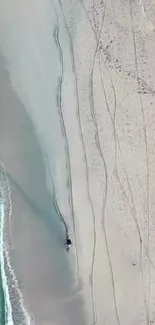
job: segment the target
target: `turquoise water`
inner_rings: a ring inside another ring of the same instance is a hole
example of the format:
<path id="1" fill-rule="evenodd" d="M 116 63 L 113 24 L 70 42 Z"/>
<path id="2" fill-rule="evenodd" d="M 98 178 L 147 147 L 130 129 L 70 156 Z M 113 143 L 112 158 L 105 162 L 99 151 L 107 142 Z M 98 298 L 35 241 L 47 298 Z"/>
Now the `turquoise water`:
<path id="1" fill-rule="evenodd" d="M 5 323 L 5 303 L 3 290 L 2 285 L 2 281 L 1 272 L 0 275 L 0 325 L 4 325 Z"/>
<path id="2" fill-rule="evenodd" d="M 10 201 L 7 199 L 9 198 L 8 194 L 9 186 L 8 188 L 8 183 L 4 168 L 3 169 L 3 165 L 0 161 L 0 325 L 12 325 L 12 322 L 9 321 L 10 301 L 9 299 L 8 301 L 8 288 L 6 280 L 5 263 L 5 259 L 4 248 L 5 250 L 4 241 L 4 226 L 5 220 L 4 216 L 5 216 L 7 212 L 8 215 L 8 208 L 10 205 Z"/>
<path id="3" fill-rule="evenodd" d="M 2 204 L 1 200 L 3 196 L 6 189 L 5 187 L 7 186 L 5 180 L 5 174 L 3 170 L 1 162 L 0 163 L 0 198 L 1 196 L 0 203 L 0 251 L 1 249 L 0 254 L 0 325 L 9 325 L 7 321 L 6 323 L 6 304 L 4 290 L 3 291 L 4 280 L 2 274 L 3 263 L 2 258 L 2 253 L 3 255 L 2 248 L 2 242 L 3 236 L 2 231 L 4 223 L 2 222 L 4 221 L 3 219 L 4 215 L 2 214 L 2 210 L 1 208 Z"/>
<path id="4" fill-rule="evenodd" d="M 46 163 L 47 159 L 45 158 L 46 147 L 41 146 L 35 131 L 36 128 L 32 122 L 20 100 L 12 89 L 9 82 L 9 78 L 3 66 L 4 62 L 0 61 L 0 95 L 1 99 L 0 120 L 0 158 L 4 163 L 9 183 L 6 184 L 6 175 L 4 171 L 4 166 L 0 167 L 0 189 L 5 194 L 5 202 L 8 198 L 8 187 L 11 187 L 11 206 L 13 207 L 11 219 L 13 246 L 14 249 L 9 252 L 12 268 L 8 262 L 7 258 L 2 253 L 5 247 L 1 246 L 0 259 L 5 263 L 5 272 L 7 276 L 7 284 L 9 287 L 9 297 L 6 294 L 5 277 L 2 272 L 3 281 L 1 281 L 5 294 L 1 294 L 0 305 L 1 325 L 31 325 L 24 308 L 19 291 L 19 287 L 21 288 L 24 298 L 25 305 L 36 321 L 36 324 L 42 325 L 41 319 L 46 323 L 51 324 L 54 316 L 59 324 L 85 324 L 84 304 L 82 294 L 78 287 L 74 275 L 74 254 L 68 255 L 64 249 L 65 232 L 65 228 L 53 204 L 53 193 L 51 177 L 49 170 L 50 164 Z M 4 322 L 4 315 L 8 308 L 8 297 L 11 301 L 12 313 L 13 321 Z M 55 157 L 51 147 L 47 145 L 51 154 L 50 158 L 54 163 L 58 162 L 57 170 L 61 167 L 59 163 L 61 154 Z M 50 122 L 50 128 L 46 132 L 51 134 L 52 127 L 55 122 L 46 112 L 47 117 Z M 6 211 L 4 219 L 4 211 L 1 211 L 0 221 L 5 220 L 7 222 L 9 211 Z M 66 183 L 61 176 L 62 188 L 62 193 L 67 193 Z M 54 143 L 57 147 L 61 147 L 57 138 L 57 132 L 55 131 Z M 62 198 L 64 203 L 68 200 L 68 193 Z M 47 119 L 43 122 L 43 126 L 48 127 Z M 4 311 L 4 297 L 6 301 L 6 307 Z M 58 187 L 55 192 L 59 198 Z M 6 230 L 9 230 L 6 223 Z M 67 210 L 63 215 L 67 215 Z M 8 239 L 7 235 L 4 239 Z M 11 248 L 11 240 L 9 243 Z M 1 269 L 4 269 L 1 264 Z"/>
<path id="5" fill-rule="evenodd" d="M 12 207 L 10 195 L 10 187 L 9 182 L 3 164 L 0 160 L 0 325 L 21 325 L 30 324 L 30 318 L 26 311 L 24 307 L 21 293 L 19 289 L 17 281 L 13 270 L 11 266 L 7 247 L 5 241 L 4 237 L 5 229 L 5 225 L 7 224 L 7 220 L 12 210 Z"/>

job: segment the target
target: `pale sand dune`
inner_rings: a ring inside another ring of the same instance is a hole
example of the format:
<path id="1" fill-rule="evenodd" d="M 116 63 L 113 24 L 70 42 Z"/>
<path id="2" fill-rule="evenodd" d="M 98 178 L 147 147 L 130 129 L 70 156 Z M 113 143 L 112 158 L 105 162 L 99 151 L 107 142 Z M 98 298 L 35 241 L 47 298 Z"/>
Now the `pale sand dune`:
<path id="1" fill-rule="evenodd" d="M 26 3 L 16 0 L 14 5 L 11 1 L 1 1 L 4 10 L 0 17 L 0 42 L 3 55 L 8 62 L 8 68 L 12 85 L 36 127 L 37 134 L 41 134 L 53 172 L 56 188 L 56 193 L 61 209 L 65 215 L 69 224 L 74 244 L 71 275 L 76 279 L 78 274 L 83 283 L 84 306 L 87 324 L 98 324 L 122 325 L 137 324 L 146 325 L 155 323 L 154 301 L 155 297 L 155 248 L 154 231 L 155 227 L 154 210 L 155 157 L 154 146 L 155 123 L 154 119 L 155 95 L 155 63 L 154 59 L 155 45 L 153 1 L 93 1 L 54 1 L 54 8 L 50 1 L 27 1 Z M 35 236 L 31 260 L 40 246 L 43 250 L 43 257 L 55 240 L 46 233 L 47 242 L 37 236 L 43 226 L 43 220 L 37 221 L 37 230 L 35 219 L 30 217 Z M 28 299 L 38 318 L 47 311 L 45 307 L 36 308 L 33 294 L 38 291 L 35 286 L 34 291 L 29 291 Z M 64 147 L 69 148 L 70 168 L 72 183 L 72 198 L 69 190 L 70 183 L 66 173 L 68 167 L 64 152 Z M 61 125 L 58 112 L 63 114 L 68 146 L 65 139 L 62 143 Z M 20 202 L 15 204 L 17 222 L 22 219 L 18 216 L 25 204 L 19 196 Z M 57 301 L 48 317 L 54 325 L 55 310 L 59 305 Z M 27 291 L 29 288 L 28 281 L 32 275 L 20 279 Z M 17 267 L 20 263 L 18 249 L 14 257 Z M 74 220 L 68 201 L 73 198 Z M 57 134 L 61 149 L 55 146 L 55 134 Z M 17 188 L 12 187 L 13 196 L 17 197 Z M 45 294 L 41 301 L 43 305 L 49 295 Z M 70 274 L 69 265 L 66 261 L 66 274 Z M 50 263 L 44 256 L 44 265 Z M 39 262 L 39 258 L 33 265 L 34 269 Z M 48 188 L 52 190 L 51 183 L 48 182 Z M 72 325 L 76 324 L 76 313 Z M 40 324 L 47 324 L 40 319 Z M 38 176 L 33 182 L 37 184 Z M 16 245 L 14 235 L 12 241 Z M 22 238 L 18 238 L 20 245 Z M 18 271 L 23 272 L 21 267 Z"/>

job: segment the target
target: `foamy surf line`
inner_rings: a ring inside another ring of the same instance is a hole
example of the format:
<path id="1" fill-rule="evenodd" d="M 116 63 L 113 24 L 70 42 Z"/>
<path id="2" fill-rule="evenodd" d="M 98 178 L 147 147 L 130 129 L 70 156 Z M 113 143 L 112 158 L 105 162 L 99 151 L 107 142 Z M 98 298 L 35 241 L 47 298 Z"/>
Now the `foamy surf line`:
<path id="1" fill-rule="evenodd" d="M 5 171 L 4 164 L 0 160 L 0 258 L 2 285 L 3 290 L 4 294 L 5 304 L 5 325 L 33 325 L 35 321 L 32 321 L 32 318 L 28 313 L 24 306 L 22 294 L 19 288 L 17 280 L 9 259 L 9 251 L 7 245 L 4 241 L 4 235 L 5 223 L 10 216 L 12 211 L 11 206 L 10 188 L 8 179 Z"/>

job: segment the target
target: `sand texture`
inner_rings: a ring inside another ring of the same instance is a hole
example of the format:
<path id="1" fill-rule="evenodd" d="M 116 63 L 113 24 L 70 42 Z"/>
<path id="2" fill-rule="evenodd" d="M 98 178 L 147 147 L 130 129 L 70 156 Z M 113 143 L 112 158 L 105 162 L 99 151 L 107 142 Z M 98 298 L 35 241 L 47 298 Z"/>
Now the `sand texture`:
<path id="1" fill-rule="evenodd" d="M 0 0 L 0 49 L 1 53 L 0 66 L 0 158 L 3 162 L 10 182 L 12 205 L 12 214 L 7 226 L 11 261 L 20 285 L 26 308 L 33 316 L 37 325 L 150 325 L 155 323 L 155 163 L 155 4 L 153 0 L 144 1 L 82 0 L 32 0 L 22 1 Z M 73 247 L 68 255 L 64 248 L 65 228 L 54 202 L 57 206 L 66 223 L 73 242 Z"/>

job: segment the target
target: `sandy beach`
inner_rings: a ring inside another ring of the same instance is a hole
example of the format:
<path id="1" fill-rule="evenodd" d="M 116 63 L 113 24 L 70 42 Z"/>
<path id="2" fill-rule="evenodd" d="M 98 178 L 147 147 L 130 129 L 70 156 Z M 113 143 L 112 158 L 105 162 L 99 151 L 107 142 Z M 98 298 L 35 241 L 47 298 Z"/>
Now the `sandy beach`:
<path id="1" fill-rule="evenodd" d="M 74 280 L 74 276 L 71 272 L 72 267 L 69 264 L 68 256 L 64 249 L 63 243 L 65 238 L 65 232 L 63 225 L 55 211 L 52 200 L 53 193 L 50 194 L 46 186 L 44 165 L 40 149 L 35 134 L 33 126 L 26 113 L 20 101 L 10 86 L 8 77 L 1 63 L 1 104 L 0 119 L 1 123 L 0 132 L 0 143 L 1 159 L 3 160 L 11 186 L 12 214 L 9 224 L 8 222 L 10 238 L 10 252 L 12 263 L 25 299 L 26 306 L 34 316 L 36 320 L 36 324 L 54 324 L 61 323 L 62 319 L 67 325 L 69 321 L 72 323 L 72 309 L 77 310 L 77 321 L 82 318 L 81 322 L 85 324 L 84 317 L 82 298 Z M 15 324 L 21 324 L 19 319 L 14 314 Z M 67 310 L 72 306 L 71 311 L 68 316 Z"/>
<path id="2" fill-rule="evenodd" d="M 133 324 L 146 325 L 155 324 L 155 242 L 154 238 L 155 224 L 155 201 L 154 197 L 155 169 L 154 165 L 155 155 L 154 145 L 155 133 L 155 59 L 155 5 L 153 0 L 145 1 L 80 1 L 58 0 L 20 1 L 0 0 L 0 49 L 1 53 L 0 66 L 0 158 L 4 164 L 11 190 L 12 212 L 11 216 L 7 221 L 7 240 L 9 244 L 10 259 L 21 289 L 25 307 L 37 325 L 104 325 L 128 325 Z M 69 255 L 64 249 L 65 227 L 54 204 L 54 199 L 68 227 L 73 245 Z M 21 324 L 15 311 L 13 315 L 15 325 Z"/>

